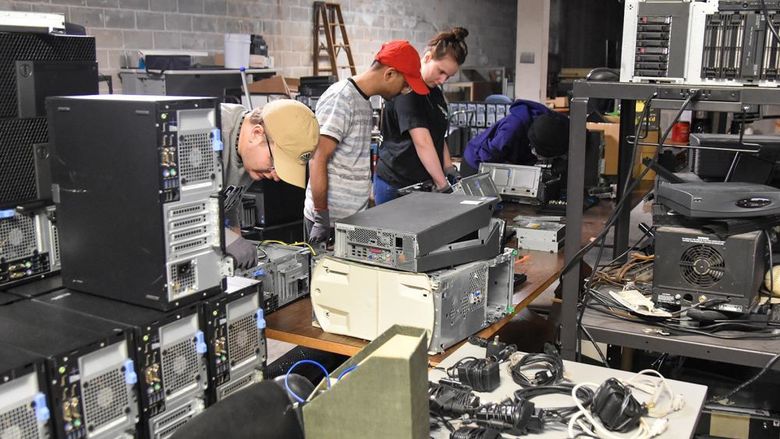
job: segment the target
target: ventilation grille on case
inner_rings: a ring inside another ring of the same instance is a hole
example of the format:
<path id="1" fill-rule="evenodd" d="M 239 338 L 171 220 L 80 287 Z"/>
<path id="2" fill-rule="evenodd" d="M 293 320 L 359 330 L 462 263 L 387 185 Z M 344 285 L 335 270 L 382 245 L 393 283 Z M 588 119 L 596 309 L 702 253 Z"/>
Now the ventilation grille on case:
<path id="1" fill-rule="evenodd" d="M 206 226 L 202 226 L 200 227 L 196 227 L 191 229 L 176 233 L 172 234 L 172 241 L 177 241 L 184 240 L 190 238 L 207 233 L 208 230 Z"/>
<path id="2" fill-rule="evenodd" d="M 256 355 L 256 351 L 259 347 L 259 336 L 255 314 L 249 314 L 233 322 L 229 323 L 228 330 L 228 352 L 230 356 L 231 365 L 238 364 L 247 359 Z"/>
<path id="3" fill-rule="evenodd" d="M 170 271 L 171 280 L 170 289 L 172 293 L 172 298 L 176 298 L 196 292 L 198 288 L 197 279 L 197 265 L 191 262 L 185 262 L 171 266 Z"/>
<path id="4" fill-rule="evenodd" d="M 238 378 L 231 378 L 230 381 L 219 388 L 218 391 L 217 399 L 221 400 L 237 391 L 241 390 L 255 382 L 254 381 L 254 371 L 250 371 L 250 372 L 243 376 Z"/>
<path id="5" fill-rule="evenodd" d="M 166 394 L 171 395 L 197 382 L 196 377 L 200 372 L 200 362 L 195 347 L 193 339 L 187 338 L 163 350 L 162 356 L 163 381 L 165 388 Z"/>
<path id="6" fill-rule="evenodd" d="M 378 232 L 374 230 L 362 228 L 357 228 L 357 229 L 348 231 L 348 240 L 352 242 L 364 244 L 370 244 L 375 245 L 379 243 L 379 239 Z"/>
<path id="7" fill-rule="evenodd" d="M 117 368 L 82 383 L 85 415 L 85 421 L 89 431 L 98 430 L 103 426 L 125 416 L 125 411 L 129 404 L 125 379 L 123 373 Z"/>
<path id="8" fill-rule="evenodd" d="M 487 274 L 485 270 L 475 270 L 473 274 L 470 276 L 470 280 L 469 291 L 473 293 L 479 291 L 483 294 L 487 293 L 484 290 L 486 284 L 485 282 L 486 278 L 486 274 Z"/>
<path id="9" fill-rule="evenodd" d="M 204 246 L 208 244 L 208 237 L 201 237 L 203 238 L 196 239 L 173 245 L 171 249 L 173 254 L 176 254 Z"/>
<path id="10" fill-rule="evenodd" d="M 172 220 L 173 219 L 183 216 L 205 211 L 206 209 L 206 203 L 201 202 L 190 205 L 183 206 L 179 208 L 174 209 L 170 211 L 169 216 Z M 173 226 L 175 227 L 176 222 Z"/>
<path id="11" fill-rule="evenodd" d="M 214 153 L 212 145 L 212 141 L 210 137 L 211 133 L 205 132 L 201 133 L 184 134 L 179 136 L 179 152 L 180 174 L 183 186 L 210 180 L 211 176 L 215 174 L 214 159 Z"/>
<path id="12" fill-rule="evenodd" d="M 155 435 L 155 438 L 163 439 L 167 439 L 171 437 L 176 431 L 188 422 L 192 418 L 190 417 L 183 418 L 171 424 L 160 431 Z"/>
<path id="13" fill-rule="evenodd" d="M 51 224 L 51 252 L 52 256 L 51 261 L 51 266 L 52 270 L 60 269 L 60 250 L 59 235 L 57 225 Z"/>
<path id="14" fill-rule="evenodd" d="M 723 256 L 716 249 L 711 246 L 705 245 L 696 245 L 686 249 L 680 259 L 680 268 L 682 277 L 689 283 L 694 286 L 701 287 L 709 287 L 715 284 L 723 277 L 725 269 L 725 262 Z"/>
<path id="15" fill-rule="evenodd" d="M 195 414 L 194 401 L 191 401 L 183 406 L 173 410 L 169 410 L 156 417 L 152 422 L 151 430 L 153 439 L 165 439 L 170 437 L 179 428 L 188 422 Z"/>
<path id="16" fill-rule="evenodd" d="M 183 228 L 200 224 L 208 222 L 206 215 L 199 215 L 193 217 L 176 221 L 171 224 L 171 230 L 177 230 Z"/>
<path id="17" fill-rule="evenodd" d="M 0 220 L 0 257 L 9 260 L 32 256 L 37 248 L 36 235 L 34 223 L 33 219 L 25 215 L 18 214 L 12 218 Z"/>
<path id="18" fill-rule="evenodd" d="M 35 412 L 29 403 L 22 404 L 0 413 L 0 438 L 5 439 L 16 439 L 37 438 L 39 434 Z"/>
<path id="19" fill-rule="evenodd" d="M 91 37 L 69 36 L 58 36 L 40 33 L 2 32 L 0 36 L 0 118 L 12 118 L 18 116 L 17 88 L 16 77 L 16 61 L 96 61 L 95 39 Z"/>
<path id="20" fill-rule="evenodd" d="M 0 205 L 14 205 L 21 202 L 28 202 L 36 199 L 37 197 L 33 144 L 40 144 L 48 142 L 47 123 L 46 118 L 31 118 L 27 119 L 16 119 L 0 120 Z M 0 39 L 6 34 L 0 33 Z M 0 66 L 4 61 L 0 57 Z M 0 82 L 0 87 L 5 83 Z M 0 105 L 4 106 L 5 100 Z M 16 95 L 14 89 L 14 100 Z"/>

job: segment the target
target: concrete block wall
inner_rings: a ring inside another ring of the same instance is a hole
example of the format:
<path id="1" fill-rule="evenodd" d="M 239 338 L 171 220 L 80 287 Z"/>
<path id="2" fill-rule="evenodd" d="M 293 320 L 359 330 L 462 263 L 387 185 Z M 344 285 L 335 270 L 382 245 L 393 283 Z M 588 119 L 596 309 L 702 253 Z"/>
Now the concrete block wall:
<path id="1" fill-rule="evenodd" d="M 120 85 L 116 75 L 119 68 L 137 63 L 137 49 L 182 49 L 206 51 L 212 54 L 224 50 L 224 33 L 253 33 L 263 35 L 269 46 L 269 54 L 274 57 L 275 66 L 283 75 L 296 77 L 312 75 L 313 9 L 311 0 L 46 0 L 32 1 L 0 0 L 0 10 L 13 10 L 64 13 L 68 21 L 86 26 L 89 34 L 96 36 L 100 72 L 114 75 L 114 85 Z M 366 68 L 383 41 L 394 39 L 408 39 L 421 51 L 427 40 L 437 32 L 455 25 L 466 27 L 471 33 L 467 41 L 471 50 L 466 65 L 499 66 L 514 67 L 517 7 L 517 0 L 344 0 L 340 2 L 358 72 Z"/>

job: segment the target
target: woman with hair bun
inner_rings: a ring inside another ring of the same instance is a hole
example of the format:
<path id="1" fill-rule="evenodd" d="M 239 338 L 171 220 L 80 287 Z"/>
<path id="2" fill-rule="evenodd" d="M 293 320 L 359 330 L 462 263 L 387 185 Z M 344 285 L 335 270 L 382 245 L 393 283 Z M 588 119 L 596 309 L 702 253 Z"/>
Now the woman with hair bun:
<path id="1" fill-rule="evenodd" d="M 459 26 L 446 31 L 440 32 L 429 41 L 421 61 L 421 77 L 431 91 L 426 96 L 415 93 L 400 95 L 386 103 L 382 118 L 382 133 L 383 141 L 380 146 L 374 179 L 374 198 L 377 205 L 397 198 L 399 188 L 431 179 L 437 190 L 445 190 L 449 187 L 448 178 L 459 179 L 457 168 L 453 166 L 445 139 L 448 126 L 448 107 L 440 86 L 457 73 L 467 56 L 468 49 L 465 39 L 469 32 Z"/>

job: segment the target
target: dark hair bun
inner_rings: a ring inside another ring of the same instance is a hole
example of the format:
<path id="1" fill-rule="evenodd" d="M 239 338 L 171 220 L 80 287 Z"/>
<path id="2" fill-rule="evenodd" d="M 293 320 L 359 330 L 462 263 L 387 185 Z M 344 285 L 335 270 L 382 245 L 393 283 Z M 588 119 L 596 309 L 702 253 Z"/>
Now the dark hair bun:
<path id="1" fill-rule="evenodd" d="M 455 27 L 453 28 L 452 28 L 450 32 L 451 32 L 453 38 L 459 41 L 464 41 L 465 39 L 469 34 L 468 30 L 462 27 Z"/>

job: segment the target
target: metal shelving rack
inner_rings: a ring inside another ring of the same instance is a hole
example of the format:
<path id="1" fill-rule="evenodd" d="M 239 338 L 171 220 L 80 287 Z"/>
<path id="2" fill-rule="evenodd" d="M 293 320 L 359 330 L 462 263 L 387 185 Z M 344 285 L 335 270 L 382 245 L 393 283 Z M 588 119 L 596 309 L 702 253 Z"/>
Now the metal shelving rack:
<path id="1" fill-rule="evenodd" d="M 653 93 L 657 94 L 652 104 L 655 109 L 679 110 L 686 97 L 695 89 L 700 91 L 700 97 L 689 105 L 688 110 L 734 113 L 754 110 L 757 105 L 780 105 L 780 88 L 701 86 L 658 84 L 614 83 L 575 81 L 570 111 L 570 140 L 569 151 L 567 221 L 567 243 L 581 243 L 583 198 L 574 194 L 584 194 L 584 171 L 587 105 L 590 99 L 617 99 L 621 100 L 620 139 L 618 166 L 618 199 L 623 195 L 620 191 L 633 166 L 627 136 L 635 133 L 635 101 L 648 99 Z M 704 336 L 678 336 L 664 335 L 651 326 L 621 320 L 587 310 L 582 322 L 595 340 L 608 344 L 758 367 L 762 367 L 780 351 L 780 340 L 722 340 Z M 561 339 L 563 357 L 570 360 L 574 359 L 577 340 L 577 306 L 579 295 L 579 282 L 580 264 L 576 263 L 562 278 L 563 292 Z M 628 248 L 628 240 L 630 208 L 625 208 L 615 223 L 613 255 L 617 256 Z M 570 262 L 580 248 L 566 245 L 565 260 Z M 780 370 L 780 361 L 773 368 Z"/>

